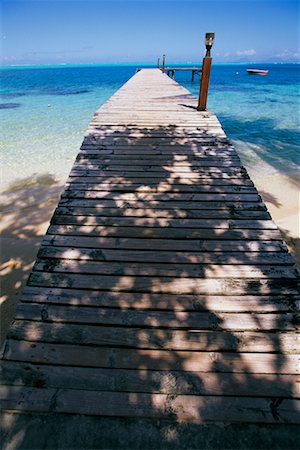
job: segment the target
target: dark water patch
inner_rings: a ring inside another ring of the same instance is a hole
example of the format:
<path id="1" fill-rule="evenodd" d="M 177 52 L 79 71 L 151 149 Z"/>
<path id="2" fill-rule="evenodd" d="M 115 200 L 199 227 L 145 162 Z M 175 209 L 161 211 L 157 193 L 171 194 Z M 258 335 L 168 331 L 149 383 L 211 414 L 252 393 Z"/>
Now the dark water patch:
<path id="1" fill-rule="evenodd" d="M 25 93 L 20 93 L 16 92 L 18 93 L 2 93 L 0 94 L 0 98 L 6 99 L 7 98 L 16 98 L 26 95 Z"/>
<path id="2" fill-rule="evenodd" d="M 14 109 L 19 107 L 22 105 L 19 103 L 1 103 L 0 105 L 0 109 Z"/>
<path id="3" fill-rule="evenodd" d="M 59 95 L 63 96 L 72 95 L 76 95 L 88 93 L 93 91 L 90 89 L 82 88 L 62 87 L 54 87 L 56 88 L 52 88 L 46 91 L 43 91 L 42 94 L 51 95 Z"/>

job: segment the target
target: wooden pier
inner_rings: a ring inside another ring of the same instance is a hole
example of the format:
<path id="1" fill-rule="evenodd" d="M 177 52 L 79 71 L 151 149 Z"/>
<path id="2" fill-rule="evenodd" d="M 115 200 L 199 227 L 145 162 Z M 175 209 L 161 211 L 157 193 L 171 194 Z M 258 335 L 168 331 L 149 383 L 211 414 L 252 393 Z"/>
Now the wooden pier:
<path id="1" fill-rule="evenodd" d="M 299 423 L 299 342 L 297 338 L 299 297 L 297 272 L 280 234 L 216 116 L 211 112 L 200 112 L 195 109 L 197 101 L 188 91 L 157 69 L 143 69 L 137 73 L 96 112 L 91 122 L 40 250 L 8 335 L 2 363 L 2 408 L 9 413 L 44 413 L 49 417 L 70 414 L 133 419 L 167 419 L 174 422 L 209 423 L 257 423 L 262 424 Z"/>
<path id="2" fill-rule="evenodd" d="M 202 69 L 198 67 L 165 67 L 165 73 L 167 73 L 167 75 L 172 77 L 173 80 L 175 77 L 175 72 L 178 71 L 190 71 L 192 74 L 192 81 L 194 81 L 195 74 L 201 76 Z"/>

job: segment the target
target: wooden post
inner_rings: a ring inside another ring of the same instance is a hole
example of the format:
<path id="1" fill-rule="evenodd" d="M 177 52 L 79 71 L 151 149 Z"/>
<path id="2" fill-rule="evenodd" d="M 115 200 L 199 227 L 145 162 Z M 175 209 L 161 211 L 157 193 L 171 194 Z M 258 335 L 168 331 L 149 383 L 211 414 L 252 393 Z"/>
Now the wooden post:
<path id="1" fill-rule="evenodd" d="M 210 57 L 205 56 L 203 59 L 202 71 L 200 85 L 200 89 L 199 100 L 197 110 L 200 111 L 205 111 L 206 109 L 207 102 L 208 92 L 210 77 L 212 58 Z"/>
<path id="2" fill-rule="evenodd" d="M 174 81 L 175 74 L 175 70 L 172 70 L 172 78 Z"/>
<path id="3" fill-rule="evenodd" d="M 210 51 L 213 44 L 214 37 L 214 33 L 206 33 L 205 39 L 206 49 L 206 54 L 203 60 L 201 76 L 200 81 L 200 88 L 198 104 L 197 109 L 199 111 L 205 111 L 206 109 L 210 77 L 212 61 Z"/>
<path id="4" fill-rule="evenodd" d="M 194 80 L 195 71 L 193 70 L 192 70 L 192 83 Z"/>
<path id="5" fill-rule="evenodd" d="M 157 63 L 157 68 L 161 67 L 160 66 L 160 58 L 158 58 Z"/>
<path id="6" fill-rule="evenodd" d="M 163 54 L 162 65 L 162 73 L 165 73 L 165 54 Z"/>

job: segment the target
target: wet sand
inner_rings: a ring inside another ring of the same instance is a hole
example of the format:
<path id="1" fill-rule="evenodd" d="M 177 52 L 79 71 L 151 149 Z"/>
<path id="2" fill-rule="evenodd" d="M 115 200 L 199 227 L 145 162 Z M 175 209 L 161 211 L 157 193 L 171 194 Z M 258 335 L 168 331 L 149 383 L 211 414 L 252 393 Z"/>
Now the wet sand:
<path id="1" fill-rule="evenodd" d="M 5 338 L 10 323 L 14 315 L 15 308 L 34 262 L 43 237 L 47 229 L 60 194 L 63 189 L 63 183 L 56 182 L 51 176 L 43 175 L 34 181 L 26 180 L 15 184 L 3 194 L 2 203 L 3 217 L 0 230 L 2 236 L 0 273 L 2 278 L 0 303 L 1 311 L 1 344 Z M 300 269 L 299 200 L 299 189 L 296 185 L 295 181 L 279 172 L 265 177 L 256 177 L 255 172 L 249 170 L 250 175 L 274 220 L 280 229 L 287 244 L 295 259 L 299 271 Z"/>

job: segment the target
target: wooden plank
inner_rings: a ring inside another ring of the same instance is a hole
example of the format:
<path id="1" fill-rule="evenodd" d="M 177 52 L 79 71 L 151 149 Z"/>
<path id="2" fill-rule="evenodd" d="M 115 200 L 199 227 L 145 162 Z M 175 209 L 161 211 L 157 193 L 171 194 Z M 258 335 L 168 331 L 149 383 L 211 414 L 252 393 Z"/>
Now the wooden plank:
<path id="1" fill-rule="evenodd" d="M 4 358 L 9 360 L 68 365 L 79 365 L 95 367 L 140 368 L 146 367 L 150 370 L 181 370 L 202 371 L 203 353 L 220 352 L 226 356 L 227 352 L 239 353 L 261 353 L 277 371 L 284 367 L 282 355 L 296 354 L 295 365 L 299 348 L 299 334 L 287 332 L 282 333 L 270 332 L 238 332 L 179 330 L 167 330 L 126 327 L 110 327 L 90 325 L 67 324 L 25 321 L 15 321 L 9 332 Z M 219 358 L 210 355 L 210 363 Z M 229 361 L 224 367 L 231 366 Z"/>
<path id="2" fill-rule="evenodd" d="M 256 194 L 257 192 L 255 188 L 251 186 L 230 185 L 213 185 L 208 183 L 207 185 L 192 185 L 184 184 L 174 185 L 166 183 L 160 183 L 156 185 L 152 183 L 143 185 L 138 183 L 132 183 L 125 180 L 123 184 L 111 183 L 90 183 L 86 182 L 82 183 L 72 181 L 66 184 L 66 190 L 62 193 L 62 197 L 74 198 L 79 197 L 84 193 L 89 195 L 87 191 L 98 192 L 98 191 L 115 192 L 151 193 L 183 193 L 187 192 L 198 193 L 205 193 L 207 192 L 212 193 L 227 194 L 225 193 L 234 194 L 238 193 L 243 194 Z"/>
<path id="3" fill-rule="evenodd" d="M 223 241 L 222 239 L 200 240 L 154 239 L 121 238 L 105 237 L 72 236 L 46 235 L 43 240 L 43 245 L 69 247 L 78 247 L 98 249 L 111 248 L 139 250 L 184 251 L 221 252 L 271 252 L 286 251 L 286 246 L 280 241 L 257 240 L 249 241 L 240 240 L 232 241 L 234 240 Z"/>
<path id="4" fill-rule="evenodd" d="M 135 142 L 135 145 L 117 143 L 113 144 L 96 142 L 92 143 L 84 140 L 79 152 L 78 156 L 91 155 L 97 155 L 121 157 L 131 157 L 136 159 L 136 155 L 144 157 L 155 156 L 167 158 L 198 158 L 210 156 L 219 157 L 239 157 L 234 148 L 230 145 L 222 146 L 217 143 L 212 143 L 208 145 L 201 145 L 200 143 L 196 143 L 168 144 L 163 141 L 158 140 L 152 144 L 143 144 L 143 142 Z"/>
<path id="5" fill-rule="evenodd" d="M 203 229 L 212 228 L 216 230 L 233 230 L 237 229 L 258 230 L 276 230 L 277 228 L 272 220 L 253 220 L 225 219 L 221 220 L 215 219 L 180 219 L 160 218 L 156 220 L 155 218 L 135 218 L 119 216 L 120 217 L 101 217 L 81 216 L 73 217 L 75 216 L 54 215 L 51 222 L 53 224 L 66 224 L 88 226 L 97 226 L 101 225 L 104 226 L 155 227 L 159 227 L 163 228 L 168 227 L 181 228 L 199 228 Z"/>
<path id="6" fill-rule="evenodd" d="M 121 138 L 103 137 L 102 140 L 93 142 L 88 140 L 84 141 L 78 154 L 78 159 L 85 159 L 90 156 L 94 159 L 102 158 L 107 159 L 115 159 L 120 156 L 122 162 L 126 156 L 136 161 L 140 155 L 145 160 L 149 159 L 153 160 L 154 156 L 158 156 L 162 161 L 166 160 L 171 163 L 186 161 L 207 161 L 211 160 L 216 162 L 219 156 L 220 160 L 227 161 L 231 158 L 235 161 L 240 161 L 240 156 L 231 145 L 227 145 L 223 142 L 218 143 L 208 139 L 203 140 L 201 139 L 190 142 L 185 142 L 185 137 L 170 138 L 164 139 L 155 137 L 151 138 Z"/>
<path id="7" fill-rule="evenodd" d="M 90 159 L 101 160 L 106 159 L 115 160 L 119 157 L 121 162 L 128 159 L 135 160 L 153 160 L 157 157 L 156 161 L 170 161 L 174 162 L 211 160 L 215 162 L 218 158 L 222 161 L 231 159 L 240 161 L 240 157 L 233 147 L 227 146 L 219 147 L 221 146 L 207 145 L 191 145 L 190 147 L 186 145 L 180 145 L 160 146 L 159 143 L 146 146 L 148 145 L 118 145 L 114 146 L 102 144 L 96 145 L 84 144 L 83 143 L 77 156 L 77 160 L 86 160 Z"/>
<path id="8" fill-rule="evenodd" d="M 126 250 L 110 249 L 103 248 L 100 251 L 93 248 L 88 248 L 80 247 L 80 251 L 75 248 L 71 248 L 52 246 L 46 246 L 39 249 L 38 258 L 85 261 L 120 261 L 175 264 L 185 263 L 194 264 L 224 264 L 239 265 L 250 264 L 254 265 L 258 268 L 264 264 L 281 265 L 286 264 L 290 265 L 294 263 L 290 254 L 285 252 L 232 252 L 228 253 L 216 252 L 196 252 L 190 251 L 186 252 L 182 251 L 163 251 L 161 250 L 151 251 L 124 249 Z"/>
<path id="9" fill-rule="evenodd" d="M 114 170 L 80 170 L 80 168 L 72 169 L 70 173 L 70 177 L 93 177 L 99 182 L 103 178 L 107 179 L 113 177 L 121 177 L 127 179 L 135 179 L 140 178 L 144 180 L 142 182 L 146 183 L 145 178 L 155 179 L 156 183 L 159 181 L 171 181 L 175 174 L 176 176 L 176 181 L 181 183 L 184 180 L 188 179 L 190 184 L 200 179 L 208 180 L 213 179 L 230 180 L 234 179 L 245 180 L 249 177 L 241 171 L 232 173 L 224 171 L 218 171 L 218 168 L 212 171 L 201 169 L 194 171 L 191 170 L 187 172 L 172 169 L 172 167 L 167 167 L 160 171 L 154 171 L 142 170 L 138 171 Z"/>
<path id="10" fill-rule="evenodd" d="M 199 174 L 208 178 L 216 176 L 223 177 L 229 176 L 246 177 L 245 170 L 240 165 L 237 167 L 227 167 L 222 165 L 221 168 L 210 163 L 210 165 L 206 167 L 185 165 L 165 165 L 157 166 L 153 165 L 133 166 L 120 165 L 116 166 L 115 165 L 95 164 L 84 165 L 75 162 L 71 172 L 75 174 L 78 172 L 89 174 L 90 173 L 99 176 L 106 174 L 126 176 L 125 174 L 136 176 L 143 176 L 142 173 L 154 172 L 156 177 L 160 177 L 165 174 L 170 175 L 171 173 L 186 174 L 190 176 Z"/>
<path id="11" fill-rule="evenodd" d="M 112 193 L 109 191 L 87 191 L 89 192 L 82 191 L 77 193 L 76 198 L 85 199 L 95 199 L 119 201 L 133 201 L 137 202 L 142 201 L 161 202 L 163 203 L 168 201 L 173 202 L 178 201 L 189 204 L 191 202 L 218 202 L 220 201 L 229 202 L 233 201 L 238 202 L 261 202 L 261 198 L 258 194 L 238 193 L 194 193 L 191 194 L 187 193 L 179 193 L 181 194 L 174 193 L 170 194 L 166 193 L 130 193 L 121 194 L 117 193 Z M 72 196 L 64 195 L 64 197 L 73 198 Z"/>
<path id="12" fill-rule="evenodd" d="M 181 371 L 162 371 L 127 369 L 93 368 L 57 366 L 52 366 L 4 361 L 2 367 L 1 382 L 6 385 L 50 388 L 67 389 L 72 385 L 72 389 L 100 391 L 138 392 L 183 395 L 247 395 L 250 388 L 253 396 L 260 397 L 300 397 L 299 376 L 295 375 L 269 374 L 265 373 L 259 378 L 248 376 L 247 386 L 244 382 L 244 374 L 224 372 L 224 366 L 236 362 L 238 358 L 226 357 L 220 366 L 223 371 L 222 376 L 215 372 L 204 372 L 212 365 L 210 357 L 203 358 L 206 365 L 201 372 Z M 250 367 L 257 364 L 261 363 L 261 370 L 267 371 L 273 365 L 264 360 L 260 354 L 253 355 L 245 354 L 240 358 L 246 357 L 247 363 Z M 285 367 L 289 365 L 285 362 Z"/>
<path id="13" fill-rule="evenodd" d="M 167 67 L 166 66 L 165 71 L 169 70 L 182 71 L 189 71 L 193 70 L 196 71 L 200 71 L 203 69 L 200 67 L 194 67 L 196 66 L 190 67 L 178 67 L 174 66 L 176 67 Z"/>
<path id="14" fill-rule="evenodd" d="M 80 152 L 76 159 L 78 165 L 86 167 L 90 165 L 93 166 L 98 167 L 102 165 L 122 165 L 153 166 L 166 166 L 171 165 L 179 168 L 187 166 L 190 167 L 211 167 L 242 167 L 242 165 L 239 158 L 231 154 L 229 155 L 203 156 L 199 157 L 187 155 L 150 155 L 142 155 L 144 154 L 131 155 L 121 154 L 117 155 L 106 155 L 91 153 L 88 154 Z"/>
<path id="15" fill-rule="evenodd" d="M 191 293 L 198 294 L 225 295 L 230 292 L 235 295 L 250 294 L 258 293 L 265 294 L 273 293 L 278 294 L 298 294 L 297 281 L 293 273 L 290 278 L 276 279 L 247 279 L 233 278 L 215 279 L 158 277 L 132 276 L 96 275 L 32 272 L 28 280 L 28 285 L 33 286 L 60 287 L 97 290 L 109 290 L 117 292 L 127 291 L 138 292 L 181 294 L 187 294 Z"/>
<path id="16" fill-rule="evenodd" d="M 188 210 L 169 209 L 163 210 L 149 207 L 137 208 L 104 208 L 100 206 L 86 207 L 58 206 L 54 214 L 59 215 L 89 216 L 98 217 L 96 216 L 107 217 L 128 217 L 153 218 L 166 218 L 173 219 L 180 218 L 219 219 L 238 219 L 261 220 L 266 220 L 271 219 L 270 214 L 265 210 L 261 210 L 258 204 L 259 210 L 254 209 L 256 208 L 248 205 L 243 208 L 238 208 L 232 205 L 226 209 L 216 209 L 198 210 L 200 209 Z"/>
<path id="17" fill-rule="evenodd" d="M 194 160 L 196 161 L 158 161 L 154 159 L 142 160 L 139 159 L 130 161 L 131 160 L 122 160 L 104 159 L 103 161 L 92 158 L 85 159 L 81 158 L 82 159 L 77 159 L 73 166 L 74 170 L 116 170 L 132 170 L 139 171 L 137 170 L 158 171 L 162 171 L 169 168 L 176 169 L 180 172 L 191 172 L 191 169 L 198 171 L 198 168 L 207 167 L 211 170 L 216 167 L 229 168 L 241 168 L 241 162 L 230 157 L 230 160 L 221 161 L 216 159 L 207 159 L 200 161 Z"/>
<path id="18" fill-rule="evenodd" d="M 190 114 L 190 112 L 187 108 L 183 110 L 170 110 L 175 106 L 171 104 L 160 105 L 151 103 L 151 99 L 147 99 L 143 109 L 136 109 L 133 115 L 129 108 L 134 108 L 138 105 L 132 105 L 128 104 L 128 108 L 124 109 L 124 105 L 120 104 L 120 111 L 117 110 L 116 103 L 110 112 L 110 110 L 105 111 L 101 109 L 100 115 L 96 111 L 91 123 L 91 127 L 87 129 L 89 131 L 94 128 L 101 127 L 104 131 L 106 123 L 103 118 L 107 118 L 107 126 L 108 130 L 119 129 L 126 132 L 126 128 L 138 130 L 146 137 L 151 136 L 149 130 L 153 129 L 158 132 L 166 134 L 178 133 L 183 128 L 193 127 L 195 132 L 201 132 L 206 137 L 205 129 L 216 129 L 220 131 L 224 131 L 214 113 L 209 117 L 195 117 L 195 113 Z M 118 123 L 108 123 L 111 120 L 118 121 Z M 227 140 L 222 135 L 221 140 Z M 157 122 L 155 122 L 154 114 L 157 118 Z M 143 130 L 143 122 L 146 126 Z M 127 120 L 131 116 L 131 121 Z M 147 133 L 143 132 L 147 129 Z M 214 137 L 217 138 L 216 134 Z"/>
<path id="19" fill-rule="evenodd" d="M 48 230 L 48 235 L 89 236 L 126 237 L 139 238 L 144 237 L 178 239 L 215 239 L 234 240 L 238 239 L 253 240 L 282 240 L 279 230 L 254 230 L 240 229 L 231 230 L 203 228 L 201 229 L 191 228 L 145 227 L 137 227 L 115 226 L 111 227 L 99 226 L 95 226 L 51 225 Z"/>
<path id="20" fill-rule="evenodd" d="M 192 133 L 196 135 L 204 135 L 205 137 L 210 134 L 210 132 L 216 136 L 224 132 L 218 121 L 211 119 L 205 119 L 197 118 L 194 120 L 186 120 L 183 118 L 179 118 L 172 123 L 167 119 L 163 119 L 165 117 L 157 115 L 157 120 L 150 121 L 141 119 L 133 121 L 124 120 L 124 123 L 115 120 L 110 122 L 109 117 L 104 119 L 99 116 L 91 121 L 87 129 L 87 134 L 93 130 L 96 130 L 105 134 L 129 134 L 132 136 L 131 132 L 145 135 L 146 131 L 150 130 L 151 135 L 158 135 L 162 136 L 167 135 L 173 136 L 182 133 Z"/>
<path id="21" fill-rule="evenodd" d="M 270 402 L 270 398 L 213 397 L 183 395 L 170 397 L 166 394 L 103 392 L 68 389 L 51 389 L 43 390 L 36 388 L 23 388 L 21 392 L 19 387 L 3 386 L 0 391 L 4 411 L 14 409 L 20 411 L 35 411 L 47 413 L 71 413 L 102 416 L 167 419 L 197 423 L 209 422 L 213 420 L 227 422 L 292 423 L 300 423 L 299 416 L 299 401 L 286 399 L 281 402 Z"/>
<path id="22" fill-rule="evenodd" d="M 59 203 L 59 206 L 82 207 L 90 208 L 94 207 L 103 208 L 127 208 L 138 209 L 147 208 L 168 210 L 169 209 L 192 210 L 218 210 L 234 208 L 235 209 L 262 211 L 267 211 L 265 206 L 257 197 L 256 201 L 224 201 L 187 201 L 183 202 L 174 200 L 175 201 L 157 201 L 155 200 L 147 202 L 134 200 L 122 200 L 114 199 L 110 200 L 102 199 L 100 201 L 96 199 L 80 199 L 62 198 Z"/>
<path id="23" fill-rule="evenodd" d="M 181 161 L 185 160 L 189 161 L 207 159 L 207 158 L 215 160 L 217 158 L 226 160 L 231 158 L 240 160 L 239 156 L 233 149 L 216 146 L 188 146 L 183 144 L 181 145 L 159 145 L 157 142 L 157 145 L 153 144 L 147 145 L 125 145 L 117 144 L 113 145 L 105 144 L 86 144 L 81 147 L 77 157 L 80 161 L 81 158 L 85 159 L 89 157 L 93 159 L 104 158 L 117 159 L 118 157 L 122 161 L 126 159 L 136 159 L 140 157 L 144 159 L 153 159 L 156 157 L 162 160 L 172 161 L 175 160 Z"/>
<path id="24" fill-rule="evenodd" d="M 192 147 L 189 149 L 186 145 L 179 146 L 161 147 L 153 145 L 151 146 L 120 146 L 86 145 L 82 146 L 77 156 L 77 160 L 86 159 L 110 159 L 115 160 L 119 157 L 120 161 L 127 160 L 137 160 L 137 158 L 145 160 L 152 159 L 150 160 L 169 161 L 193 161 L 205 159 L 215 160 L 219 157 L 219 160 L 240 160 L 238 154 L 231 148 L 207 146 Z"/>
<path id="25" fill-rule="evenodd" d="M 170 267 L 170 264 L 156 263 L 151 263 L 150 267 L 146 256 L 144 257 L 147 262 L 111 262 L 91 261 L 68 259 L 61 260 L 55 259 L 49 259 L 37 260 L 34 267 L 34 271 L 42 271 L 54 273 L 95 274 L 128 276 L 171 277 L 190 277 L 211 279 L 218 278 L 284 278 L 297 278 L 297 272 L 293 267 L 286 265 L 282 266 L 262 265 L 258 267 L 255 265 L 248 265 L 196 264 L 177 264 Z"/>
<path id="26" fill-rule="evenodd" d="M 158 139 L 171 139 L 177 143 L 183 138 L 191 138 L 199 140 L 203 143 L 213 142 L 217 138 L 221 139 L 225 137 L 225 133 L 218 128 L 213 128 L 209 130 L 203 129 L 195 132 L 195 126 L 187 127 L 179 127 L 175 130 L 166 131 L 166 126 L 162 124 L 160 131 L 157 127 L 149 125 L 150 126 L 145 126 L 143 131 L 140 130 L 139 126 L 132 127 L 124 126 L 122 130 L 118 125 L 114 130 L 112 125 L 108 130 L 105 126 L 95 126 L 87 129 L 86 137 L 92 136 L 93 138 L 112 139 L 120 139 L 126 140 L 129 138 L 142 139 L 145 137 L 153 141 Z"/>
<path id="27" fill-rule="evenodd" d="M 184 329 L 222 330 L 245 331 L 258 331 L 263 330 L 267 331 L 278 330 L 296 330 L 296 325 L 294 319 L 294 315 L 290 313 L 283 314 L 265 313 L 261 314 L 229 313 L 191 312 L 187 314 L 186 312 L 150 311 L 126 310 L 109 308 L 74 306 L 41 305 L 33 303 L 20 303 L 17 308 L 15 318 L 19 320 L 24 320 L 71 323 L 141 327 Z"/>
<path id="28" fill-rule="evenodd" d="M 105 133 L 116 132 L 127 133 L 132 130 L 145 134 L 145 130 L 154 130 L 154 133 L 165 134 L 176 134 L 179 132 L 187 132 L 200 133 L 205 135 L 209 134 L 209 131 L 215 130 L 220 133 L 224 133 L 224 132 L 218 121 L 214 120 L 214 117 L 208 119 L 204 118 L 184 119 L 184 117 L 175 119 L 172 124 L 169 119 L 165 119 L 163 115 L 157 115 L 157 121 L 154 119 L 148 121 L 142 118 L 138 119 L 120 121 L 116 118 L 110 121 L 109 117 L 102 118 L 101 115 L 92 119 L 87 129 L 87 132 L 94 129 L 99 130 Z"/>
<path id="29" fill-rule="evenodd" d="M 262 295 L 244 295 L 240 296 L 230 295 L 223 296 L 195 295 L 190 294 L 177 296 L 178 295 L 167 295 L 124 292 L 122 294 L 114 292 L 95 292 L 87 290 L 79 290 L 67 288 L 56 288 L 34 287 L 26 286 L 21 297 L 21 302 L 30 302 L 69 305 L 79 305 L 103 307 L 120 307 L 124 310 L 128 309 L 151 310 L 192 311 L 231 312 L 297 312 L 300 308 L 300 295 L 286 295 L 282 296 L 274 295 L 270 296 Z"/>
<path id="30" fill-rule="evenodd" d="M 119 147 L 121 145 L 129 146 L 134 145 L 134 147 L 154 145 L 162 147 L 165 146 L 172 147 L 178 145 L 183 145 L 187 144 L 189 149 L 192 145 L 202 146 L 213 145 L 218 146 L 230 145 L 230 141 L 226 137 L 210 136 L 187 136 L 183 135 L 171 136 L 166 135 L 160 136 L 149 136 L 141 135 L 135 136 L 132 134 L 125 136 L 101 135 L 95 132 L 89 134 L 84 137 L 84 143 L 87 145 L 106 145 Z"/>
<path id="31" fill-rule="evenodd" d="M 154 177 L 145 180 L 145 178 L 140 176 L 136 177 L 127 177 L 126 179 L 119 175 L 107 177 L 102 181 L 100 177 L 80 175 L 75 176 L 70 174 L 68 179 L 68 183 L 73 182 L 90 184 L 91 183 L 114 185 L 121 182 L 127 185 L 133 185 L 138 183 L 141 186 L 159 187 L 161 185 L 165 187 L 173 186 L 177 189 L 179 182 L 182 187 L 192 186 L 192 187 L 205 185 L 206 186 L 253 186 L 253 182 L 247 178 L 217 178 L 212 179 L 203 177 L 201 178 L 197 175 L 192 174 L 190 177 L 182 177 L 182 174 L 176 178 L 175 184 L 171 178 L 162 179 L 161 175 L 159 181 Z"/>

